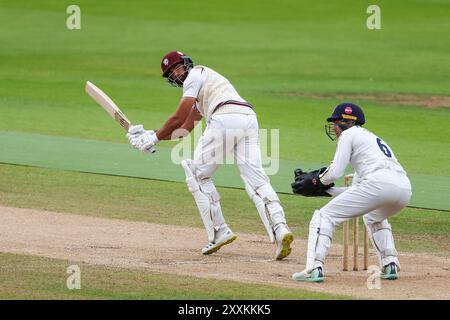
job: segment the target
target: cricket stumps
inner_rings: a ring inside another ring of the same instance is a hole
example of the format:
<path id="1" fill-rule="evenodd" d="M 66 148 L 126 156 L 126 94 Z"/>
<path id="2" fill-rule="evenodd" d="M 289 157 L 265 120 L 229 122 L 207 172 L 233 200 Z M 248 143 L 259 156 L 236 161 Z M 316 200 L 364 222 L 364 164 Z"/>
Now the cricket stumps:
<path id="1" fill-rule="evenodd" d="M 352 222 L 353 228 L 353 270 L 358 272 L 359 268 L 359 259 L 358 255 L 359 247 L 359 217 L 354 217 Z M 343 223 L 343 270 L 348 272 L 349 268 L 349 219 Z M 365 225 L 363 227 L 363 241 L 364 245 L 363 249 L 364 251 L 363 270 L 368 270 L 369 244 L 367 232 Z M 349 174 L 344 177 L 344 187 L 350 187 L 353 175 Z"/>

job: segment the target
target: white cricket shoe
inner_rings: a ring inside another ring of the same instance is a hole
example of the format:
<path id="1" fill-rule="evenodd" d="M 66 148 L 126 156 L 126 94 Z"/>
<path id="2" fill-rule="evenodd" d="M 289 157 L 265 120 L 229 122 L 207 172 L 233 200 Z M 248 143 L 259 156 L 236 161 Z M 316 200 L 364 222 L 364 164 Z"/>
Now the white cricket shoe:
<path id="1" fill-rule="evenodd" d="M 400 269 L 398 265 L 394 262 L 392 262 L 383 267 L 382 270 L 380 277 L 381 279 L 390 280 L 397 280 L 399 276 L 398 277 L 398 273 Z"/>
<path id="2" fill-rule="evenodd" d="M 314 268 L 311 272 L 306 271 L 306 270 L 299 272 L 293 274 L 292 276 L 293 280 L 303 282 L 323 282 L 324 280 L 323 270 L 322 267 L 316 267 L 318 268 Z"/>
<path id="3" fill-rule="evenodd" d="M 234 234 L 230 228 L 226 227 L 227 228 L 219 229 L 215 234 L 215 238 L 214 242 L 211 242 L 206 245 L 202 250 L 202 254 L 206 255 L 211 254 L 217 251 L 223 246 L 228 244 L 232 242 L 237 238 Z"/>
<path id="4" fill-rule="evenodd" d="M 275 256 L 276 260 L 281 260 L 288 256 L 290 254 L 292 250 L 291 246 L 290 246 L 294 239 L 293 235 L 287 227 L 288 226 L 284 225 L 279 227 L 278 227 L 275 233 L 276 245 L 277 247 Z"/>

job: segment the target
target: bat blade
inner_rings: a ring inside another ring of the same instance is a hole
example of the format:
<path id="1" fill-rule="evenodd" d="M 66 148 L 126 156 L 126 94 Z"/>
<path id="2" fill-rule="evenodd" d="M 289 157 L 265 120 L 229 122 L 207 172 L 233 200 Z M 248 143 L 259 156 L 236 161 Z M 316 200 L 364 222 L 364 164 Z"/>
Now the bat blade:
<path id="1" fill-rule="evenodd" d="M 131 125 L 130 121 L 113 101 L 100 89 L 91 82 L 87 81 L 85 86 L 85 90 L 88 95 L 94 100 L 114 119 L 127 131 Z"/>
<path id="2" fill-rule="evenodd" d="M 87 81 L 85 86 L 85 90 L 90 97 L 94 100 L 114 119 L 120 124 L 122 128 L 127 132 L 131 125 L 131 123 L 129 120 L 114 102 L 100 89 L 91 82 Z M 153 153 L 157 150 L 152 146 L 149 151 Z"/>

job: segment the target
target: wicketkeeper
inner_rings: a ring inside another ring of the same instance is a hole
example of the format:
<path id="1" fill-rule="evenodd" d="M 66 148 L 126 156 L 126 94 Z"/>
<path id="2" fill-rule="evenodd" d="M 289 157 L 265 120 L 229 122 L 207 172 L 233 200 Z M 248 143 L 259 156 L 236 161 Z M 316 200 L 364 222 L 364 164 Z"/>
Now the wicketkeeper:
<path id="1" fill-rule="evenodd" d="M 223 246 L 235 240 L 236 236 L 228 226 L 222 213 L 219 194 L 212 180 L 212 176 L 228 154 L 233 154 L 249 197 L 252 199 L 267 230 L 271 241 L 276 243 L 275 259 L 281 260 L 290 254 L 293 235 L 287 225 L 284 212 L 279 199 L 262 167 L 258 133 L 258 121 L 252 105 L 243 99 L 227 79 L 212 69 L 201 65 L 195 66 L 190 57 L 178 51 L 173 51 L 164 56 L 161 63 L 162 75 L 172 85 L 183 88 L 183 95 L 175 112 L 157 132 L 144 130 L 142 125 L 131 127 L 127 135 L 131 144 L 142 151 L 150 151 L 158 141 L 176 139 L 191 132 L 195 125 L 203 116 L 206 120 L 207 126 L 194 152 L 194 159 L 182 160 L 182 166 L 185 172 L 187 185 L 195 200 L 207 233 L 209 243 L 202 250 L 202 254 L 210 254 L 218 250 Z M 177 130 L 183 129 L 185 134 Z"/>
<path id="2" fill-rule="evenodd" d="M 310 223 L 309 231 L 306 268 L 301 272 L 293 273 L 293 279 L 298 281 L 321 282 L 324 276 L 324 262 L 331 244 L 335 227 L 345 221 L 357 216 L 362 216 L 372 243 L 378 254 L 380 266 L 382 268 L 381 279 L 397 280 L 400 268 L 391 228 L 387 218 L 396 214 L 408 204 L 411 196 L 411 185 L 405 171 L 400 164 L 389 146 L 381 139 L 363 127 L 365 119 L 362 109 L 357 105 L 350 103 L 343 103 L 335 107 L 331 116 L 326 120 L 331 123 L 326 126 L 326 133 L 333 141 L 337 137 L 337 149 L 330 167 L 306 173 L 299 169 L 295 173 L 295 180 L 292 184 L 293 192 L 305 196 L 335 196 L 331 201 L 319 210 L 315 211 Z M 356 172 L 352 186 L 346 188 L 335 188 L 333 182 L 343 175 L 349 163 Z"/>

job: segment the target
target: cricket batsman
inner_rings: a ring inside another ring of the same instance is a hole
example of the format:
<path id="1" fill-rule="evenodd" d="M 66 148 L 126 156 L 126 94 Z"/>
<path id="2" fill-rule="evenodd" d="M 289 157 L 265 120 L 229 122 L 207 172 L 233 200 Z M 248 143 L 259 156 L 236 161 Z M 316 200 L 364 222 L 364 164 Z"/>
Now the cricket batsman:
<path id="1" fill-rule="evenodd" d="M 162 75 L 172 85 L 183 88 L 183 94 L 176 110 L 158 131 L 146 130 L 140 125 L 130 127 L 127 136 L 132 146 L 144 152 L 152 152 L 158 141 L 177 139 L 188 134 L 202 118 L 206 119 L 207 126 L 196 147 L 193 159 L 186 159 L 181 163 L 186 175 L 186 183 L 195 200 L 208 237 L 208 243 L 201 251 L 206 255 L 213 253 L 235 240 L 236 236 L 228 226 L 223 215 L 220 203 L 220 196 L 213 182 L 212 177 L 227 154 L 233 154 L 249 197 L 254 203 L 272 242 L 276 243 L 275 260 L 281 260 L 290 254 L 293 235 L 288 227 L 283 209 L 279 199 L 262 167 L 258 133 L 258 121 L 252 105 L 242 98 L 227 79 L 212 69 L 201 65 L 194 66 L 193 59 L 179 51 L 174 51 L 165 55 L 161 62 Z"/>
<path id="2" fill-rule="evenodd" d="M 295 180 L 292 184 L 293 192 L 306 196 L 336 196 L 319 210 L 315 211 L 310 222 L 307 253 L 306 268 L 301 272 L 293 273 L 293 279 L 298 281 L 317 282 L 322 282 L 324 278 L 324 262 L 331 244 L 335 227 L 354 217 L 362 216 L 372 243 L 377 252 L 381 269 L 381 279 L 397 280 L 400 266 L 395 247 L 391 226 L 387 219 L 400 211 L 409 203 L 411 196 L 411 185 L 405 171 L 386 142 L 368 130 L 362 127 L 365 123 L 365 117 L 361 107 L 351 103 L 342 103 L 335 107 L 331 117 L 327 118 L 329 124 L 325 126 L 327 135 L 333 140 L 337 139 L 337 148 L 333 161 L 329 167 L 303 174 L 302 170 L 297 168 Z M 355 174 L 352 186 L 345 188 L 335 188 L 333 182 L 343 175 L 348 164 L 352 164 Z"/>

